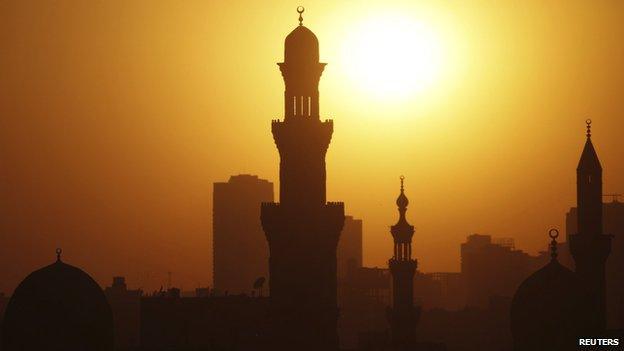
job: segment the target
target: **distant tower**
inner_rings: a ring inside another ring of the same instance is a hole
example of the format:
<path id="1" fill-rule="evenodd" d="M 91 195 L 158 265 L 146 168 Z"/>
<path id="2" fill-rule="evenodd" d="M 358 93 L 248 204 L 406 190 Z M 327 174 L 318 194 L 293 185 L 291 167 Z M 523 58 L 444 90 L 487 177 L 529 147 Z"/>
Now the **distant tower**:
<path id="1" fill-rule="evenodd" d="M 232 294 L 250 293 L 253 288 L 253 283 L 260 277 L 266 277 L 268 273 L 268 261 L 269 251 L 260 221 L 260 203 L 274 201 L 273 183 L 253 175 L 242 174 L 229 177 L 229 182 L 215 182 L 213 190 L 213 266 L 214 290 L 219 294 L 227 291 Z"/>
<path id="2" fill-rule="evenodd" d="M 356 219 L 351 216 L 345 216 L 344 226 L 340 236 L 337 251 L 337 273 L 339 281 L 344 280 L 350 269 L 358 269 L 362 267 L 362 258 L 363 254 L 362 247 L 362 233 L 363 223 L 361 219 Z"/>
<path id="3" fill-rule="evenodd" d="M 611 236 L 603 234 L 602 211 L 602 169 L 598 157 L 591 141 L 591 120 L 587 119 L 587 138 L 577 169 L 577 185 L 578 233 L 570 236 L 570 249 L 576 265 L 576 271 L 587 290 L 590 300 L 591 313 L 587 316 L 590 320 L 591 328 L 595 330 L 604 330 L 606 326 L 606 310 L 605 267 L 606 260 L 610 253 L 611 245 Z"/>
<path id="4" fill-rule="evenodd" d="M 411 258 L 411 242 L 414 231 L 414 227 L 407 222 L 405 215 L 409 202 L 404 193 L 403 178 L 401 175 L 401 185 L 400 194 L 396 201 L 399 213 L 399 219 L 397 223 L 391 227 L 391 231 L 394 241 L 394 252 L 393 256 L 389 261 L 389 266 L 392 276 L 392 289 L 393 295 L 392 306 L 388 311 L 388 317 L 391 330 L 391 335 L 393 347 L 398 350 L 403 350 L 408 348 L 413 345 L 415 330 L 420 314 L 420 308 L 413 306 L 413 281 L 415 272 L 417 265 L 417 261 Z"/>
<path id="5" fill-rule="evenodd" d="M 337 324 L 338 312 L 337 303 L 336 248 L 344 220 L 344 203 L 326 203 L 326 189 L 325 156 L 333 131 L 333 123 L 330 119 L 323 122 L 319 119 L 319 100 L 318 83 L 325 64 L 319 62 L 319 45 L 316 36 L 302 24 L 303 8 L 299 7 L 299 25 L 286 37 L 284 62 L 279 64 L 285 83 L 285 104 L 284 121 L 274 120 L 272 124 L 272 133 L 280 155 L 280 203 L 266 203 L 262 206 L 261 219 L 270 250 L 269 268 L 270 272 L 271 325 L 274 350 L 338 350 Z"/>

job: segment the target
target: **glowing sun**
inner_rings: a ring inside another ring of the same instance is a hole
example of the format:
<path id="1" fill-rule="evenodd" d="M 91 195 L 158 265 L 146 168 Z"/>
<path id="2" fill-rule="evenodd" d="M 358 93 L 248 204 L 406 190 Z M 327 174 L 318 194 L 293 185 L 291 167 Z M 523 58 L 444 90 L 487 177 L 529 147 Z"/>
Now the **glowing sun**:
<path id="1" fill-rule="evenodd" d="M 430 86 L 438 78 L 441 67 L 442 56 L 441 43 L 436 34 L 422 23 L 400 14 L 384 15 L 380 14 L 363 21 L 350 31 L 343 46 L 344 50 L 342 55 L 345 72 L 357 87 L 365 90 L 375 97 L 386 99 L 400 99 L 408 97 Z"/>

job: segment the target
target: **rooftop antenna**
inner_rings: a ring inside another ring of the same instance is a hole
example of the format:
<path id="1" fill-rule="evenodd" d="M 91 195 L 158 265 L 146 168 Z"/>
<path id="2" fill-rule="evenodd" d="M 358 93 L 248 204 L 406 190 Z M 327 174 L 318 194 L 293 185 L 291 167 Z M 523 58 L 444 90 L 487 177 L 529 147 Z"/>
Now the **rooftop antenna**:
<path id="1" fill-rule="evenodd" d="M 170 290 L 171 288 L 172 276 L 172 272 L 170 271 L 166 273 L 168 274 L 167 290 Z"/>

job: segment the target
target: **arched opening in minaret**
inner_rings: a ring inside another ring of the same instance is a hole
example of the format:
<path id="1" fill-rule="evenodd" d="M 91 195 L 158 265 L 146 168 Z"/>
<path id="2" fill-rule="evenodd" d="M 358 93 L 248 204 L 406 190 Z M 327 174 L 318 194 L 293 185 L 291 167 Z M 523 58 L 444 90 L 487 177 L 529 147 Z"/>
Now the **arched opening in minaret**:
<path id="1" fill-rule="evenodd" d="M 292 106 L 287 106 L 287 110 L 291 110 L 292 116 L 308 116 L 308 117 L 312 116 L 313 101 L 311 96 L 292 96 Z"/>

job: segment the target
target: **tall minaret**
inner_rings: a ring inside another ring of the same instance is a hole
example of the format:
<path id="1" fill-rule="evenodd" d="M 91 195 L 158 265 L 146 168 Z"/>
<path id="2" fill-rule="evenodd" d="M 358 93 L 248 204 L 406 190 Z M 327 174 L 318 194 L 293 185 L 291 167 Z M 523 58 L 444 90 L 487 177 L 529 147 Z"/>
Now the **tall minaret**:
<path id="1" fill-rule="evenodd" d="M 570 249 L 576 265 L 576 271 L 587 290 L 591 314 L 586 317 L 593 330 L 599 331 L 606 329 L 606 307 L 605 264 L 611 248 L 611 236 L 603 234 L 602 217 L 602 169 L 597 155 L 591 140 L 591 119 L 586 121 L 587 127 L 586 142 L 577 169 L 577 181 L 578 233 L 570 236 Z"/>
<path id="2" fill-rule="evenodd" d="M 391 329 L 391 335 L 393 347 L 397 350 L 402 350 L 407 349 L 413 344 L 415 330 L 420 314 L 420 308 L 413 306 L 413 279 L 417 265 L 417 261 L 411 257 L 411 242 L 414 231 L 414 227 L 407 222 L 405 215 L 409 203 L 408 199 L 404 193 L 404 176 L 400 177 L 401 183 L 400 194 L 396 201 L 399 213 L 399 219 L 397 223 L 391 227 L 391 232 L 394 242 L 394 252 L 393 256 L 389 261 L 389 266 L 392 276 L 392 290 L 393 294 L 392 307 L 388 309 L 388 318 Z"/>
<path id="3" fill-rule="evenodd" d="M 285 84 L 284 119 L 272 121 L 272 132 L 280 157 L 280 203 L 265 203 L 261 209 L 261 220 L 270 248 L 269 268 L 270 272 L 271 335 L 274 350 L 338 350 L 337 323 L 338 313 L 336 293 L 337 284 L 336 257 L 337 244 L 344 220 L 344 203 L 326 203 L 326 183 L 325 156 L 333 131 L 333 122 L 329 120 L 321 121 L 319 117 L 319 100 L 318 83 L 325 64 L 319 62 L 319 45 L 316 36 L 302 24 L 303 7 L 299 7 L 299 25 L 286 37 L 284 62 L 279 64 Z"/>

